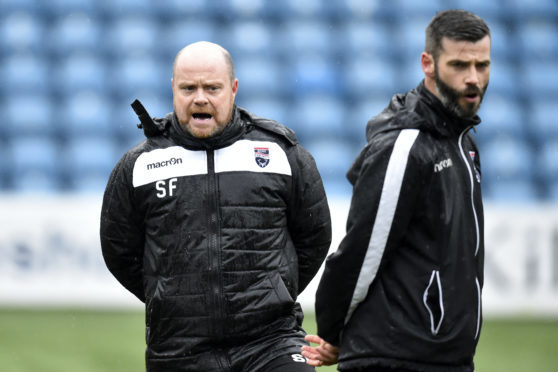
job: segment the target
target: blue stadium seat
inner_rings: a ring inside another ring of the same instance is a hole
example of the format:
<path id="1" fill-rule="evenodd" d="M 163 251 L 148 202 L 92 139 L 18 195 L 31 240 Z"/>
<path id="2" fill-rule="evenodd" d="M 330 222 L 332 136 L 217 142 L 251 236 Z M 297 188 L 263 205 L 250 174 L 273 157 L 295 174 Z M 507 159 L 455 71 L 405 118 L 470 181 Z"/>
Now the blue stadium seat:
<path id="1" fill-rule="evenodd" d="M 326 93 L 341 96 L 343 93 L 343 87 L 340 74 L 333 62 L 327 57 L 316 55 L 302 55 L 292 61 L 292 65 L 290 68 L 292 75 L 287 75 L 292 81 L 291 85 L 286 88 L 290 88 L 291 93 L 296 96 L 302 96 L 317 93 Z M 286 80 L 283 84 L 287 84 Z"/>
<path id="2" fill-rule="evenodd" d="M 71 95 L 79 91 L 85 90 L 94 91 L 101 94 L 109 94 L 107 83 L 107 69 L 105 65 L 105 59 L 94 54 L 83 52 L 78 52 L 69 55 L 61 60 L 54 69 L 55 73 L 54 85 L 58 93 L 64 95 Z"/>
<path id="3" fill-rule="evenodd" d="M 185 46 L 193 42 L 202 41 L 221 42 L 217 39 L 218 33 L 216 32 L 217 28 L 213 21 L 209 19 L 191 19 L 178 19 L 162 26 L 160 29 L 158 46 L 162 53 L 174 60 L 175 55 Z M 164 1 L 160 1 L 156 3 L 167 3 Z"/>
<path id="4" fill-rule="evenodd" d="M 400 56 L 402 64 L 412 62 L 420 63 L 420 55 L 424 49 L 425 39 L 425 29 L 429 23 L 434 14 L 435 13 L 421 14 L 420 12 L 416 13 L 412 12 L 410 17 L 399 17 L 396 22 L 392 25 L 392 30 L 394 38 L 394 45 L 397 49 L 396 52 Z"/>
<path id="5" fill-rule="evenodd" d="M 74 13 L 83 13 L 92 14 L 97 11 L 98 7 L 96 0 L 51 0 L 48 2 L 48 6 L 44 6 L 43 11 L 52 17 L 65 16 Z"/>
<path id="6" fill-rule="evenodd" d="M 71 138 L 63 150 L 64 158 L 64 168 L 67 176 L 70 181 L 70 188 L 75 191 L 103 191 L 111 171 L 116 164 L 118 160 L 122 155 L 115 143 L 110 137 L 106 136 L 105 137 Z"/>
<path id="7" fill-rule="evenodd" d="M 43 20 L 39 17 L 28 11 L 18 11 L 11 13 L 5 13 L 1 16 L 0 23 L 0 53 L 15 53 L 24 51 L 28 52 L 39 53 L 43 51 L 44 47 L 43 38 L 45 31 Z"/>
<path id="8" fill-rule="evenodd" d="M 294 15 L 288 5 L 283 2 L 278 2 L 274 0 L 223 0 L 219 2 L 220 14 L 223 15 L 224 13 L 233 14 L 236 19 L 281 20 Z"/>
<path id="9" fill-rule="evenodd" d="M 345 18 L 350 15 L 350 11 L 344 1 L 316 0 L 307 0 L 303 1 L 295 0 L 288 0 L 282 3 L 291 17 L 318 18 L 327 21 L 341 18 Z"/>
<path id="10" fill-rule="evenodd" d="M 60 130 L 67 136 L 71 137 L 90 136 L 112 136 L 115 132 L 115 128 L 111 116 L 111 106 L 109 102 L 109 98 L 103 95 L 88 91 L 83 91 L 67 97 L 62 101 L 59 110 L 59 117 L 57 121 L 61 126 Z"/>
<path id="11" fill-rule="evenodd" d="M 150 55 L 146 54 L 145 55 L 131 56 L 117 61 L 109 73 L 112 92 L 118 97 L 130 99 L 136 95 L 141 91 L 150 91 L 156 94 L 166 94 L 171 92 L 172 62 L 164 63 Z"/>
<path id="12" fill-rule="evenodd" d="M 67 54 L 79 51 L 93 52 L 98 53 L 102 48 L 102 30 L 103 24 L 89 14 L 83 13 L 71 13 L 57 19 L 52 26 L 48 38 L 48 46 L 51 52 L 58 56 L 66 56 Z"/>
<path id="13" fill-rule="evenodd" d="M 8 13 L 16 11 L 35 12 L 35 13 L 41 11 L 43 8 L 44 2 L 39 0 L 0 0 L 0 9 L 2 9 L 2 12 Z"/>
<path id="14" fill-rule="evenodd" d="M 558 70 L 556 61 L 550 60 L 530 60 L 525 62 L 521 67 L 522 71 L 522 78 L 521 85 L 526 98 L 536 100 L 543 98 L 553 97 L 558 98 Z"/>
<path id="15" fill-rule="evenodd" d="M 485 200 L 488 200 L 493 203 L 520 204 L 531 204 L 540 200 L 540 192 L 535 183 L 529 180 L 521 179 L 515 180 L 496 180 L 485 187 L 483 187 L 483 196 Z"/>
<path id="16" fill-rule="evenodd" d="M 545 183 L 553 183 L 558 182 L 558 138 L 556 138 L 542 143 L 537 152 L 535 165 L 534 167 L 538 179 Z"/>
<path id="17" fill-rule="evenodd" d="M 235 65 L 235 72 L 239 82 L 239 96 L 248 95 L 273 95 L 280 96 L 290 92 L 289 87 L 285 80 L 285 75 L 283 66 L 271 58 L 261 58 L 257 57 L 251 58 L 243 58 L 236 58 Z"/>
<path id="18" fill-rule="evenodd" d="M 349 111 L 348 119 L 345 124 L 345 129 L 355 142 L 356 146 L 362 147 L 366 142 L 366 126 L 369 120 L 383 111 L 389 104 L 391 97 L 387 95 L 376 95 L 370 94 L 362 97 L 352 105 Z"/>
<path id="19" fill-rule="evenodd" d="M 153 4 L 159 1 L 145 0 L 95 0 L 98 11 L 105 17 L 115 19 L 125 17 L 122 15 L 143 16 L 152 17 L 154 9 Z"/>
<path id="20" fill-rule="evenodd" d="M 155 50 L 159 47 L 159 26 L 154 18 L 147 14 L 145 15 L 129 15 L 116 18 L 107 24 L 104 46 L 110 55 L 120 57 L 129 55 L 146 54 L 153 54 Z"/>
<path id="21" fill-rule="evenodd" d="M 345 124 L 346 117 L 345 106 L 343 101 L 334 95 L 320 94 L 315 94 L 297 99 L 290 113 L 289 121 L 290 125 L 295 131 L 300 138 L 305 139 L 315 138 L 319 136 L 325 137 L 329 136 L 337 138 L 342 137 L 346 135 Z"/>
<path id="22" fill-rule="evenodd" d="M 264 23 L 260 21 L 241 21 L 231 24 L 224 37 L 227 48 L 233 56 L 242 56 L 246 58 L 252 56 L 274 56 L 277 52 L 276 45 L 273 37 L 272 30 Z"/>
<path id="23" fill-rule="evenodd" d="M 490 141 L 484 143 L 481 155 L 482 173 L 483 179 L 489 183 L 498 182 L 523 180 L 531 182 L 533 178 L 534 154 L 532 149 L 527 142 L 522 139 L 502 136 Z"/>
<path id="24" fill-rule="evenodd" d="M 47 135 L 54 134 L 57 128 L 53 121 L 55 107 L 50 96 L 46 94 L 14 94 L 6 98 L 2 109 L 5 121 L 2 126 L 6 133 L 11 137 L 38 135 Z"/>
<path id="25" fill-rule="evenodd" d="M 49 70 L 50 66 L 46 60 L 40 56 L 26 53 L 8 55 L 2 62 L 0 73 L 2 84 L 0 84 L 0 91 L 11 94 L 32 93 L 45 93 L 49 91 Z"/>
<path id="26" fill-rule="evenodd" d="M 558 204 L 558 182 L 554 181 L 556 182 L 547 183 L 545 186 L 545 196 L 547 201 L 555 205 Z"/>
<path id="27" fill-rule="evenodd" d="M 554 139 L 558 138 L 558 110 L 555 98 L 549 98 L 547 99 L 542 99 L 532 102 L 528 117 L 530 121 L 529 129 L 534 137 L 541 143 L 549 139 Z"/>
<path id="28" fill-rule="evenodd" d="M 520 54 L 516 45 L 517 42 L 510 26 L 511 22 L 502 21 L 497 18 L 487 18 L 485 20 L 490 29 L 491 37 L 491 58 L 496 59 L 510 63 L 516 59 Z M 503 5 L 501 8 L 505 8 Z"/>
<path id="29" fill-rule="evenodd" d="M 351 164 L 360 150 L 360 148 L 354 146 L 350 143 L 332 138 L 324 139 L 310 139 L 302 143 L 305 147 L 312 155 L 315 159 L 326 189 L 327 195 L 346 196 L 350 195 L 351 187 L 345 176 Z"/>
<path id="30" fill-rule="evenodd" d="M 395 10 L 391 1 L 377 0 L 352 0 L 344 2 L 347 10 L 347 16 L 348 20 L 364 19 L 368 20 L 373 19 L 391 20 L 393 16 L 397 16 L 399 14 Z"/>
<path id="31" fill-rule="evenodd" d="M 523 22 L 518 22 L 517 26 L 518 28 L 516 33 L 519 40 L 520 55 L 525 59 L 525 63 L 528 64 L 534 59 L 558 59 L 558 22 L 554 19 L 549 20 L 541 19 L 527 19 Z"/>
<path id="32" fill-rule="evenodd" d="M 203 16 L 208 14 L 209 10 L 213 10 L 213 7 L 204 0 L 190 0 L 186 1 L 182 0 L 167 0 L 163 1 L 151 1 L 150 5 L 152 13 L 159 17 L 178 21 L 182 19 L 194 16 Z"/>
<path id="33" fill-rule="evenodd" d="M 409 89 L 416 88 L 419 84 L 424 78 L 424 73 L 421 66 L 420 55 L 416 55 L 415 58 L 410 58 L 403 62 L 398 69 L 397 76 L 397 83 L 394 87 L 394 91 L 397 93 L 403 93 L 409 90 Z"/>
<path id="34" fill-rule="evenodd" d="M 383 22 L 369 19 L 356 21 L 349 18 L 347 21 L 341 24 L 339 31 L 341 33 L 343 41 L 343 48 L 348 57 L 348 61 L 359 57 L 359 55 L 369 55 L 382 56 L 382 58 L 390 58 L 394 57 L 394 51 L 391 28 Z"/>
<path id="35" fill-rule="evenodd" d="M 507 95 L 492 94 L 489 87 L 479 113 L 482 122 L 477 128 L 477 132 L 484 140 L 489 141 L 501 136 L 520 138 L 525 138 L 527 131 L 525 127 L 525 115 L 521 102 Z"/>
<path id="36" fill-rule="evenodd" d="M 506 6 L 504 6 L 497 0 L 488 1 L 484 0 L 454 0 L 454 7 L 458 9 L 465 9 L 474 13 L 478 15 L 482 18 L 486 20 L 488 18 L 497 18 L 505 16 L 508 11 Z M 491 24 L 488 25 L 491 27 Z"/>
<path id="37" fill-rule="evenodd" d="M 490 78 L 489 87 L 486 95 L 504 95 L 509 96 L 515 99 L 521 98 L 522 87 L 518 81 L 518 70 L 516 64 L 500 57 L 492 56 L 491 55 Z"/>
<path id="38" fill-rule="evenodd" d="M 558 15 L 558 3 L 554 0 L 533 0 L 529 1 L 525 0 L 511 0 L 505 4 L 510 10 L 514 12 L 516 19 L 520 20 L 529 17 L 547 17 L 551 19 L 555 19 Z"/>
<path id="39" fill-rule="evenodd" d="M 287 111 L 289 110 L 290 103 L 279 98 L 266 95 L 267 96 L 257 95 L 251 95 L 243 96 L 237 95 L 237 99 L 236 101 L 239 106 L 244 108 L 257 116 L 277 121 L 284 125 L 290 127 L 289 118 Z"/>
<path id="40" fill-rule="evenodd" d="M 413 0 L 393 0 L 391 6 L 394 8 L 395 12 L 399 12 L 401 14 L 409 14 L 425 16 L 432 18 L 437 12 L 444 8 L 445 3 L 440 0 L 419 1 Z"/>
<path id="41" fill-rule="evenodd" d="M 291 19 L 283 23 L 277 34 L 278 38 L 277 48 L 285 55 L 295 58 L 302 53 L 307 54 L 316 54 L 325 57 L 332 55 L 342 46 L 334 40 L 335 35 L 331 30 L 330 25 L 319 19 L 314 19 L 299 18 L 291 20 Z"/>
<path id="42" fill-rule="evenodd" d="M 10 156 L 12 160 L 10 168 L 12 182 L 16 191 L 57 191 L 61 187 L 59 178 L 62 167 L 60 154 L 58 147 L 51 137 L 43 136 L 30 136 L 26 137 L 13 138 L 9 145 Z"/>
<path id="43" fill-rule="evenodd" d="M 395 70 L 392 62 L 380 59 L 373 55 L 370 55 L 348 61 L 343 67 L 343 79 L 347 93 L 350 97 L 360 97 L 374 93 L 381 95 L 390 96 L 396 92 L 398 71 Z M 417 80 L 414 85 L 418 84 Z"/>

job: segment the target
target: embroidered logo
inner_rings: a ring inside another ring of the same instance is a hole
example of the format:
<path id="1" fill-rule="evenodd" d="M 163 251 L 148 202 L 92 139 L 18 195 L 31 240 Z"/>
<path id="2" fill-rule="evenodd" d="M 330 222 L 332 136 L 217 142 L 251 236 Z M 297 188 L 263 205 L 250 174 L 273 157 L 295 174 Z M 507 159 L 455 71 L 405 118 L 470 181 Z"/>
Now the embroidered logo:
<path id="1" fill-rule="evenodd" d="M 475 160 L 476 152 L 474 151 L 469 151 L 469 154 L 473 162 L 473 168 L 475 172 L 475 177 L 477 182 L 480 183 L 481 181 L 481 176 L 479 171 L 476 166 L 474 162 Z"/>
<path id="2" fill-rule="evenodd" d="M 258 147 L 254 147 L 254 152 L 255 160 L 258 166 L 262 168 L 266 167 L 269 163 L 270 159 L 269 150 L 269 148 Z"/>

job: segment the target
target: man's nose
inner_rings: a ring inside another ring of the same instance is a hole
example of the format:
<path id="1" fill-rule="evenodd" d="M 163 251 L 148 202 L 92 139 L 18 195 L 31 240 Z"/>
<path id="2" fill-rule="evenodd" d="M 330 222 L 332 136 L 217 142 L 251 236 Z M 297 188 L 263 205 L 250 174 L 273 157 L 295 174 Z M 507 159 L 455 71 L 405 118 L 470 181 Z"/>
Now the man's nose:
<path id="1" fill-rule="evenodd" d="M 203 105 L 207 103 L 208 102 L 207 99 L 206 95 L 203 89 L 198 89 L 195 94 L 194 99 L 194 103 L 198 105 Z"/>
<path id="2" fill-rule="evenodd" d="M 466 78 L 465 83 L 469 85 L 474 85 L 478 86 L 479 84 L 479 74 L 475 66 L 471 66 L 468 71 L 467 74 Z"/>

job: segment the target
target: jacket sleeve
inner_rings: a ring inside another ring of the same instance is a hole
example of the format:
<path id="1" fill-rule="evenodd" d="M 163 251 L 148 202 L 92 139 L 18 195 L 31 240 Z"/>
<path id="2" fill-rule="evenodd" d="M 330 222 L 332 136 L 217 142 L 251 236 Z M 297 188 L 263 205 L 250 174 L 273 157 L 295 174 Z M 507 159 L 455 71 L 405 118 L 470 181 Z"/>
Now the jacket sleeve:
<path id="1" fill-rule="evenodd" d="M 145 298 L 143 286 L 143 258 L 144 236 L 143 226 L 133 198 L 133 192 L 131 178 L 131 171 L 127 162 L 128 157 L 126 154 L 111 173 L 104 195 L 101 213 L 100 230 L 100 238 L 103 257 L 108 269 L 121 284 L 141 301 L 145 303 Z"/>
<path id="2" fill-rule="evenodd" d="M 298 284 L 298 294 L 302 292 L 319 270 L 328 252 L 331 242 L 331 222 L 329 208 L 322 180 L 313 157 L 300 145 L 295 145 L 294 149 L 293 186 L 293 197 L 289 207 L 289 232 L 294 243 L 298 258 L 299 277 Z"/>
<path id="3" fill-rule="evenodd" d="M 410 219 L 409 211 L 415 197 L 415 188 L 398 186 L 396 181 L 403 182 L 402 177 L 413 178 L 413 168 L 407 164 L 408 153 L 396 155 L 397 141 L 384 137 L 381 141 L 373 142 L 365 148 L 355 163 L 360 165 L 353 183 L 353 193 L 348 217 L 346 234 L 337 250 L 327 258 L 324 271 L 317 290 L 315 307 L 319 336 L 333 345 L 340 345 L 342 331 L 358 304 L 364 300 L 380 266 L 384 264 L 391 254 L 389 250 L 402 235 Z M 389 236 L 390 245 L 386 244 Z"/>

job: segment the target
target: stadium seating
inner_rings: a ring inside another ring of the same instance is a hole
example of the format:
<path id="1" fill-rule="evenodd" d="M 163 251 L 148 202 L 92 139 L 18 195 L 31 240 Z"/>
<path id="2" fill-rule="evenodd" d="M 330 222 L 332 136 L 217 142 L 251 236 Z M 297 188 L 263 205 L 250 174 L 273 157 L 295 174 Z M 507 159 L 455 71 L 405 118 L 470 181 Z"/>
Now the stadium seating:
<path id="1" fill-rule="evenodd" d="M 36 16 L 31 12 L 22 10 L 9 13 L 4 13 L 0 15 L 0 53 L 12 53 L 20 51 L 28 51 L 38 53 L 43 52 L 44 44 L 42 39 L 45 31 L 44 23 L 42 19 Z"/>
<path id="2" fill-rule="evenodd" d="M 481 154 L 481 158 L 483 178 L 489 182 L 520 181 L 532 181 L 533 173 L 534 158 L 533 153 L 528 142 L 526 142 L 519 138 L 501 136 L 484 144 Z"/>
<path id="3" fill-rule="evenodd" d="M 55 54 L 60 57 L 64 57 L 68 54 L 79 51 L 94 52 L 98 54 L 103 36 L 103 25 L 94 17 L 87 13 L 70 13 L 66 15 L 62 15 L 55 19 L 46 38 L 49 52 Z"/>
<path id="4" fill-rule="evenodd" d="M 61 102 L 59 110 L 59 118 L 57 118 L 57 122 L 66 137 L 110 136 L 114 135 L 111 118 L 111 106 L 106 96 L 88 91 L 83 91 L 71 96 L 68 96 Z"/>
<path id="5" fill-rule="evenodd" d="M 37 93 L 47 93 L 49 90 L 49 74 L 50 66 L 47 60 L 41 58 L 41 56 L 25 52 L 13 54 L 5 57 L 0 65 L 0 75 L 2 83 L 0 88 L 4 93 L 15 94 L 30 92 Z"/>
<path id="6" fill-rule="evenodd" d="M 108 69 L 104 59 L 99 57 L 95 54 L 88 52 L 76 52 L 74 53 L 68 53 L 53 69 L 53 76 L 55 77 L 52 81 L 52 88 L 60 95 L 72 95 L 79 91 L 86 90 L 94 91 L 100 94 L 108 94 L 109 87 L 108 80 Z"/>
<path id="7" fill-rule="evenodd" d="M 102 192 L 106 184 L 111 171 L 122 154 L 120 154 L 119 149 L 115 141 L 110 138 L 106 137 L 88 137 L 72 138 L 65 147 L 63 152 L 64 166 L 64 170 L 70 181 L 71 188 L 77 191 L 85 191 Z"/>
<path id="8" fill-rule="evenodd" d="M 33 94 L 15 94 L 10 96 L 4 101 L 4 105 L 0 107 L 4 115 L 4 122 L 2 125 L 3 129 L 8 135 L 14 139 L 32 135 L 51 135 L 55 133 L 57 128 L 53 121 L 55 110 L 51 96 L 46 94 L 35 93 Z"/>
<path id="9" fill-rule="evenodd" d="M 365 143 L 364 129 L 367 121 L 387 105 L 392 94 L 414 88 L 423 77 L 419 56 L 423 49 L 424 29 L 436 11 L 452 7 L 472 10 L 487 20 L 492 32 L 491 82 L 480 113 L 483 122 L 477 129 L 487 198 L 495 200 L 556 201 L 558 196 L 555 165 L 558 109 L 558 3 L 554 0 L 447 0 L 413 1 L 350 0 L 344 1 L 312 0 L 303 1 L 241 0 L 204 1 L 156 0 L 0 0 L 0 125 L 0 191 L 76 191 L 98 190 L 106 180 L 106 169 L 82 174 L 79 178 L 69 173 L 60 173 L 54 164 L 69 152 L 70 145 L 92 136 L 91 146 L 116 148 L 118 155 L 145 138 L 136 127 L 137 119 L 129 105 L 136 97 L 142 100 L 152 116 L 162 116 L 173 109 L 170 80 L 173 59 L 179 49 L 193 41 L 208 40 L 222 44 L 232 53 L 239 82 L 238 104 L 259 115 L 275 119 L 293 128 L 304 145 L 311 143 L 329 192 L 347 195 L 351 190 L 344 178 L 348 163 Z M 44 158 L 44 165 L 29 164 L 29 154 Z M 27 155 L 31 143 L 37 148 Z"/>
<path id="10" fill-rule="evenodd" d="M 7 177 L 18 191 L 61 191 L 61 174 L 62 166 L 58 143 L 54 142 L 50 136 L 29 136 L 14 138 L 10 143 L 8 157 L 12 161 L 7 168 L 8 173 Z"/>

